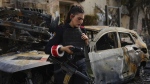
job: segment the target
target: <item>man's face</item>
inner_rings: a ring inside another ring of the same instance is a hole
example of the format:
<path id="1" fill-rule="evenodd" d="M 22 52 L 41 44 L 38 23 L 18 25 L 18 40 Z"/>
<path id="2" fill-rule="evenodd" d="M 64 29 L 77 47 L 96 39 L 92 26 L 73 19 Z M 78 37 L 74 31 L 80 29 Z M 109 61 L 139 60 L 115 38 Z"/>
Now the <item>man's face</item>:
<path id="1" fill-rule="evenodd" d="M 78 14 L 71 16 L 71 22 L 70 23 L 72 27 L 80 27 L 83 22 L 84 18 L 84 14 L 82 13 L 78 13 Z"/>

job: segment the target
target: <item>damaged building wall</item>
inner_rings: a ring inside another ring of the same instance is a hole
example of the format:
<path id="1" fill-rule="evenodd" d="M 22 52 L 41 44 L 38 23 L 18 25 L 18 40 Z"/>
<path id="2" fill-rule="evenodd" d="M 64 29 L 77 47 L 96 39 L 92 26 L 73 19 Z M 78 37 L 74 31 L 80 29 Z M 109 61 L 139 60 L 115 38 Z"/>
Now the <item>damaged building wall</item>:
<path id="1" fill-rule="evenodd" d="M 15 7 L 15 2 L 14 4 L 15 0 L 1 0 L 1 7 Z"/>
<path id="2" fill-rule="evenodd" d="M 142 9 L 140 7 L 139 10 L 138 18 L 137 27 L 137 33 L 141 35 L 143 30 L 143 29 L 142 26 L 143 28 L 142 23 L 142 19 L 145 18 L 145 15 Z M 143 32 L 143 34 L 144 34 L 144 33 Z"/>
<path id="3" fill-rule="evenodd" d="M 105 10 L 106 0 L 86 0 L 80 4 L 84 7 L 85 12 L 85 16 L 84 25 L 104 25 L 105 17 Z"/>
<path id="4" fill-rule="evenodd" d="M 61 18 L 61 20 L 65 20 L 64 19 L 70 7 L 70 5 L 74 4 L 78 4 L 83 6 L 85 11 L 85 15 L 89 15 L 96 16 L 94 15 L 101 12 L 95 11 L 96 7 L 97 7 L 103 10 L 105 9 L 105 5 L 109 5 L 113 6 L 117 4 L 112 1 L 117 1 L 115 0 L 87 0 L 80 2 L 77 0 L 6 0 L 4 1 L 11 6 L 8 7 L 13 7 L 31 10 L 34 11 L 39 11 L 39 10 L 43 12 L 41 13 L 45 13 L 50 14 L 54 17 L 58 16 L 59 14 Z M 105 13 L 101 14 L 99 19 L 101 19 L 98 21 L 103 21 L 98 24 L 100 25 L 104 25 L 104 18 L 105 18 L 104 14 Z M 7 5 L 3 3 L 5 7 Z"/>
<path id="5" fill-rule="evenodd" d="M 120 4 L 120 0 L 106 0 L 106 4 L 109 6 L 118 6 L 116 7 L 120 6 L 121 2 Z"/>
<path id="6" fill-rule="evenodd" d="M 58 16 L 59 14 L 60 16 L 60 12 L 62 12 L 64 10 L 66 10 L 64 6 L 69 3 L 69 6 L 67 5 L 69 8 L 70 6 L 70 5 L 74 4 L 78 4 L 77 1 L 78 0 L 3 0 L 3 2 L 1 2 L 1 6 L 6 7 L 14 7 L 20 9 L 20 8 L 23 9 L 34 11 L 38 11 L 39 13 L 39 11 L 43 13 L 50 14 L 54 17 Z M 68 12 L 68 9 L 67 10 Z"/>
<path id="7" fill-rule="evenodd" d="M 5 7 L 9 7 L 21 9 L 29 10 L 38 12 L 46 14 L 48 14 L 52 15 L 52 16 L 55 20 L 55 17 L 60 16 L 61 19 L 62 17 L 64 21 L 65 16 L 67 13 L 69 9 L 72 4 L 79 4 L 79 2 L 76 2 L 79 0 L 1 0 L 0 6 Z"/>
<path id="8" fill-rule="evenodd" d="M 44 13 L 48 13 L 49 15 L 50 11 L 48 10 L 49 6 L 48 8 L 49 2 L 49 0 L 17 0 L 16 3 L 16 7 L 19 8 L 24 8 L 22 9 L 26 8 L 27 9 L 28 8 L 32 10 L 32 9 L 35 10 L 33 9 L 39 9 L 43 11 Z M 52 1 L 52 3 L 53 3 L 53 2 Z M 39 10 L 37 10 L 37 11 L 38 11 Z"/>
<path id="9" fill-rule="evenodd" d="M 19 8 L 23 9 L 35 11 L 42 11 L 42 13 L 51 14 L 54 16 L 57 14 L 55 13 L 59 13 L 59 0 L 3 0 L 2 2 L 2 6 L 5 7 L 13 7 L 17 8 L 21 9 Z"/>
<path id="10" fill-rule="evenodd" d="M 137 8 L 134 10 L 133 11 L 130 16 L 131 17 L 130 24 L 130 29 L 132 29 L 136 30 L 137 29 L 138 17 L 139 12 L 138 14 L 138 8 Z"/>
<path id="11" fill-rule="evenodd" d="M 0 7 L 2 7 L 2 0 L 0 0 Z"/>
<path id="12" fill-rule="evenodd" d="M 98 17 L 98 21 L 97 19 L 98 24 L 96 25 L 104 26 L 102 25 L 106 25 L 106 21 L 105 12 L 105 6 L 107 5 L 108 6 L 115 7 L 120 7 L 121 2 L 119 1 L 121 0 L 107 0 L 99 2 L 102 4 L 96 5 L 95 6 L 94 12 Z M 113 20 L 117 18 L 114 17 L 115 14 L 115 16 L 118 15 L 117 10 L 119 10 L 115 8 L 111 8 L 109 7 L 108 9 L 108 13 L 109 17 L 108 15 L 109 21 L 111 21 L 113 17 Z"/>
<path id="13" fill-rule="evenodd" d="M 121 26 L 125 28 L 129 29 L 130 21 L 129 11 L 126 6 L 123 6 L 122 4 L 121 9 Z"/>
<path id="14" fill-rule="evenodd" d="M 85 11 L 85 15 L 89 15 L 93 16 L 97 15 L 98 16 L 97 21 L 97 25 L 105 25 L 105 5 L 112 6 L 120 6 L 120 0 L 86 0 L 82 2 L 78 2 L 78 0 L 5 0 L 1 0 L 0 6 L 4 6 L 11 7 L 23 8 L 23 9 L 25 8 L 29 10 L 39 11 L 39 10 L 43 12 L 44 13 L 50 14 L 54 17 L 58 16 L 59 14 L 60 16 L 60 22 L 63 22 L 69 9 L 72 4 L 79 4 L 83 6 Z M 123 23 L 122 21 L 122 26 L 128 28 L 129 23 L 128 25 L 129 20 L 128 22 L 129 17 L 125 16 L 123 16 L 122 19 Z M 3 3 L 1 2 L 3 1 Z M 95 22 L 94 20 L 93 22 Z M 35 9 L 37 10 L 34 10 Z M 125 18 L 126 17 L 128 18 Z"/>
<path id="15" fill-rule="evenodd" d="M 129 16 L 129 11 L 127 7 L 122 5 L 121 4 L 121 0 L 107 0 L 107 2 L 106 2 L 108 6 L 120 7 L 121 9 L 121 27 L 123 27 L 129 29 L 130 25 L 130 22 L 131 16 Z M 133 24 L 136 26 L 137 19 L 135 17 L 134 19 L 135 23 Z M 111 11 L 113 11 L 111 10 L 115 11 L 116 14 L 114 15 L 119 15 L 116 13 L 118 12 L 113 9 L 108 10 Z M 137 12 L 133 14 L 138 14 Z M 111 15 L 111 14 L 110 13 L 110 15 Z M 137 15 L 135 15 L 135 16 L 136 16 Z"/>
<path id="16" fill-rule="evenodd" d="M 47 11 L 49 11 L 49 15 L 50 13 L 53 17 L 57 17 L 55 16 L 59 15 L 59 0 L 54 0 L 56 1 L 52 0 L 51 0 L 48 5 L 47 7 Z"/>
<path id="17" fill-rule="evenodd" d="M 145 7 L 146 9 L 148 5 L 149 7 L 149 1 L 147 0 L 142 0 L 144 1 L 140 0 L 131 1 L 127 0 L 124 0 L 122 3 L 123 6 L 125 7 L 126 6 L 126 9 L 130 12 L 125 15 L 127 15 L 131 18 L 130 19 L 129 29 L 134 29 L 132 30 L 138 31 L 136 32 L 140 35 L 148 34 L 146 26 L 146 22 L 142 22 L 145 21 L 146 16 Z M 131 5 L 126 5 L 128 4 L 129 4 Z M 124 7 L 123 10 L 125 9 Z M 125 24 L 124 22 L 123 24 Z"/>
<path id="18" fill-rule="evenodd" d="M 69 10 L 71 5 L 76 4 L 74 5 L 79 5 L 79 3 L 77 1 L 73 0 L 59 0 L 59 6 L 60 10 L 59 8 L 60 16 L 60 23 L 64 23 L 64 21 Z"/>
<path id="19" fill-rule="evenodd" d="M 130 19 L 131 18 L 127 15 L 123 15 L 121 19 L 121 26 L 125 28 L 129 29 Z"/>
<path id="20" fill-rule="evenodd" d="M 104 9 L 106 4 L 106 0 L 86 0 L 80 4 L 84 7 L 85 13 L 86 14 L 91 15 L 95 14 L 94 13 L 95 6 L 99 6 L 97 7 Z"/>
<path id="21" fill-rule="evenodd" d="M 143 27 L 143 22 L 142 22 L 145 17 L 145 15 L 142 9 L 140 8 L 135 8 L 137 9 L 133 11 L 130 17 L 131 17 L 131 21 L 130 19 L 131 23 L 130 21 L 130 27 L 129 28 L 134 30 L 140 35 L 144 35 L 148 33 L 146 32 L 144 32 Z"/>

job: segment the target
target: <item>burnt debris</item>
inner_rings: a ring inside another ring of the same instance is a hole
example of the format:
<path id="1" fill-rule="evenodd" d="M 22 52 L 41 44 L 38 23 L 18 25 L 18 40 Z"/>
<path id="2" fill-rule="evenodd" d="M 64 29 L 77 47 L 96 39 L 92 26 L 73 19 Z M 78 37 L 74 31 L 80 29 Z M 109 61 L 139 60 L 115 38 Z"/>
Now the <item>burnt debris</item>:
<path id="1" fill-rule="evenodd" d="M 51 34 L 49 33 L 53 32 L 55 27 L 54 27 L 57 23 L 54 22 L 51 15 L 41 13 L 33 11 L 21 9 L 7 8 L 0 8 L 0 43 L 0 54 L 3 54 L 14 51 L 19 51 L 36 50 L 43 50 L 46 44 L 51 36 Z"/>

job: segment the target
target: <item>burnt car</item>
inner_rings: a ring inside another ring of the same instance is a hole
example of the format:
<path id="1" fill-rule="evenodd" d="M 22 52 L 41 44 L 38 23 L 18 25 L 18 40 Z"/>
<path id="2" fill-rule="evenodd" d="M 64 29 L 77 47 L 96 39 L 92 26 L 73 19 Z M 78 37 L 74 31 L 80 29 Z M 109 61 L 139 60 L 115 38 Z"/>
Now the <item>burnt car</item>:
<path id="1" fill-rule="evenodd" d="M 116 83 L 123 83 L 128 81 L 132 79 L 137 75 L 141 75 L 143 71 L 143 67 L 145 67 L 146 63 L 149 58 L 148 50 L 146 45 L 142 40 L 138 34 L 134 31 L 120 27 L 107 27 L 89 26 L 85 26 L 85 28 L 89 31 L 90 35 L 92 33 L 90 44 L 90 48 L 89 57 L 91 66 L 95 79 L 95 84 L 99 84 Z"/>

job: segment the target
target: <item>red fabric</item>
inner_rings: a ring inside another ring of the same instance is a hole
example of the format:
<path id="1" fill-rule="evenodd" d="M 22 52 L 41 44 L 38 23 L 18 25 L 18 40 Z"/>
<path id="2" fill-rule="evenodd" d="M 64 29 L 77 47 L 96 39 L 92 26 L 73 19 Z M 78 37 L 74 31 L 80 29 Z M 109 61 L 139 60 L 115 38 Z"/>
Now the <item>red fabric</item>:
<path id="1" fill-rule="evenodd" d="M 53 45 L 52 48 L 52 53 L 54 57 L 58 57 L 58 54 L 57 51 L 58 53 L 57 49 L 58 45 Z"/>

